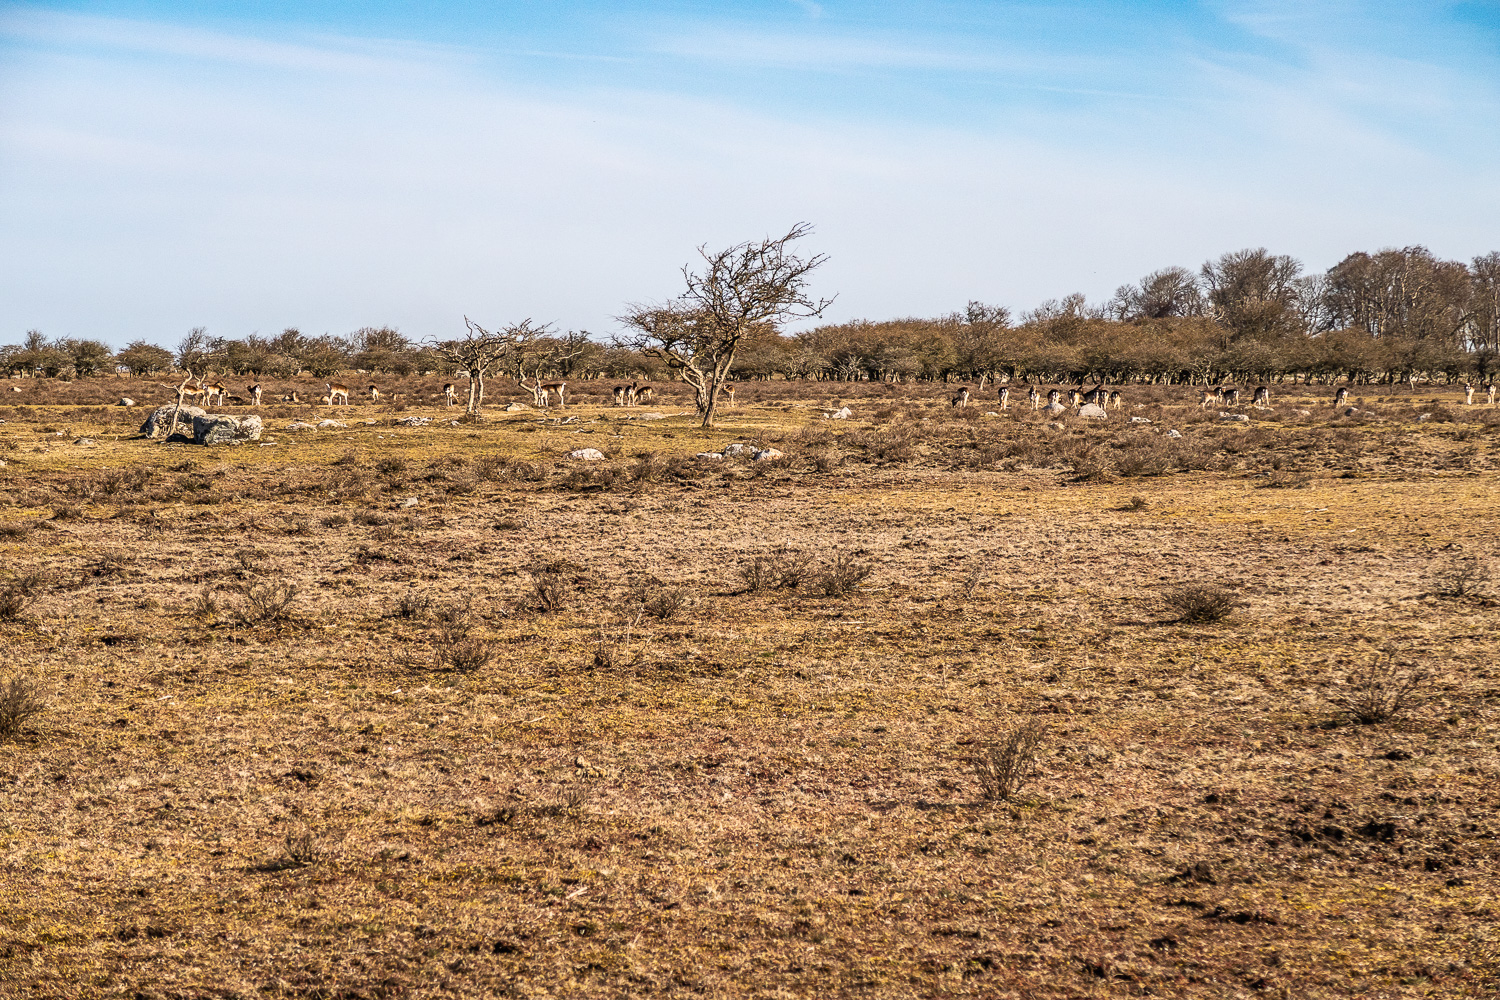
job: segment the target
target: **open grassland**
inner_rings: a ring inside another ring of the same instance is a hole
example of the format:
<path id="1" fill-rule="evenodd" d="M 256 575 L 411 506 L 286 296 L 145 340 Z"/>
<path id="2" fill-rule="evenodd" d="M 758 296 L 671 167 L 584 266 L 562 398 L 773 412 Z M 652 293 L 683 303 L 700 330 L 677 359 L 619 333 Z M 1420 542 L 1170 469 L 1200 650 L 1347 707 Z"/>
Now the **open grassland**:
<path id="1" fill-rule="evenodd" d="M 106 406 L 120 396 L 161 403 L 153 383 L 110 381 L 32 383 L 0 400 L 0 579 L 17 606 L 0 610 L 0 676 L 34 675 L 49 705 L 0 746 L 0 997 L 60 997 L 1486 997 L 1500 990 L 1497 603 L 1487 579 L 1500 486 L 1500 416 L 1450 390 L 1366 391 L 1347 415 L 1326 389 L 1276 388 L 1272 407 L 1231 425 L 1182 388 L 1135 388 L 1106 423 L 1053 429 L 1022 405 L 999 415 L 991 393 L 956 411 L 937 387 L 747 383 L 718 431 L 703 432 L 671 386 L 653 408 L 606 408 L 608 384 L 584 385 L 567 411 L 502 413 L 455 425 L 434 380 L 405 380 L 393 405 L 349 407 L 346 428 L 298 435 L 283 429 L 312 408 L 267 406 L 270 447 L 205 448 L 132 439 L 144 412 Z M 1036 775 L 1005 800 L 983 798 L 974 760 L 1022 724 L 1042 726 Z M 1342 709 L 1381 650 L 1414 696 L 1386 721 L 1359 725 Z M 1229 587 L 1238 604 L 1219 621 L 1185 622 L 1162 598 L 1187 582 Z M 777 461 L 692 459 L 734 440 L 779 448 Z M 585 446 L 609 456 L 587 466 L 565 455 Z M 820 418 L 846 402 L 853 420 Z"/>

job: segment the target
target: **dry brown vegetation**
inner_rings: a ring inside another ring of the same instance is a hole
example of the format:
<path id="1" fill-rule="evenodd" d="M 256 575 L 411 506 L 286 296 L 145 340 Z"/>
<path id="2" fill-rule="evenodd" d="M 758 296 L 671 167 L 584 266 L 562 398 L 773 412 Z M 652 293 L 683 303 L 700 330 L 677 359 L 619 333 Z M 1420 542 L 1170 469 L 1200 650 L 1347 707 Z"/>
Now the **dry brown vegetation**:
<path id="1" fill-rule="evenodd" d="M 719 431 L 701 431 L 682 387 L 658 386 L 660 421 L 607 406 L 609 384 L 582 384 L 567 411 L 502 413 L 452 425 L 435 380 L 407 379 L 394 406 L 351 406 L 348 429 L 300 435 L 282 429 L 309 407 L 266 407 L 274 446 L 211 449 L 134 439 L 143 412 L 100 405 L 124 395 L 161 402 L 150 382 L 24 383 L 0 413 L 0 584 L 15 600 L 0 622 L 0 683 L 31 676 L 43 702 L 0 746 L 0 997 L 1258 997 L 1485 997 L 1499 989 L 1496 600 L 1489 583 L 1500 450 L 1497 410 L 1463 406 L 1458 392 L 1374 395 L 1335 411 L 1329 391 L 1285 387 L 1245 425 L 1222 422 L 1186 388 L 1133 388 L 1107 423 L 1054 429 L 1022 407 L 951 409 L 942 386 L 744 382 Z M 1215 585 L 1233 596 L 1230 614 L 1195 624 L 1166 599 L 1185 585 Z M 778 461 L 693 459 L 734 440 L 778 447 Z M 1002 755 L 1017 733 L 1034 735 L 1035 769 Z M 584 446 L 609 456 L 588 466 L 565 457 Z M 439 418 L 426 428 L 395 424 L 411 413 Z M 847 403 L 854 420 L 820 419 Z"/>

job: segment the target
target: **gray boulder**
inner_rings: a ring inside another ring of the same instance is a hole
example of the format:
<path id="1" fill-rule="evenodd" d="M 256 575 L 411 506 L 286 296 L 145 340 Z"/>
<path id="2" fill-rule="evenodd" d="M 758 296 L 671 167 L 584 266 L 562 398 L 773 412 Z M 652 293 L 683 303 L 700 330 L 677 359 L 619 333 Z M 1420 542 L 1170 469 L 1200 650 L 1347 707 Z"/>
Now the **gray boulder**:
<path id="1" fill-rule="evenodd" d="M 1173 439 L 1179 439 L 1183 436 L 1180 432 L 1174 429 L 1168 429 L 1166 437 Z"/>
<path id="2" fill-rule="evenodd" d="M 852 412 L 848 406 L 844 406 L 838 410 L 823 415 L 827 419 L 848 419 L 852 417 Z"/>
<path id="3" fill-rule="evenodd" d="M 587 461 L 603 461 L 606 457 L 600 450 L 593 448 L 578 449 L 569 453 L 569 457 L 576 460 Z"/>
<path id="4" fill-rule="evenodd" d="M 773 448 L 768 448 L 755 451 L 752 457 L 754 461 L 768 461 L 783 458 L 785 453 L 777 449 Z"/>
<path id="5" fill-rule="evenodd" d="M 747 450 L 747 446 L 742 443 L 731 443 L 722 450 L 722 455 L 729 457 L 736 457 L 744 454 Z"/>
<path id="6" fill-rule="evenodd" d="M 123 396 L 116 405 L 123 407 L 133 407 L 137 405 L 135 400 Z"/>
<path id="7" fill-rule="evenodd" d="M 1227 422 L 1249 422 L 1249 416 L 1244 414 L 1234 414 L 1222 412 L 1219 415 L 1219 420 Z"/>
<path id="8" fill-rule="evenodd" d="M 343 422 L 331 419 L 322 419 L 316 425 L 317 430 L 326 430 L 347 428 L 347 424 Z"/>
<path id="9" fill-rule="evenodd" d="M 152 412 L 140 428 L 140 433 L 150 438 L 166 437 L 170 430 L 173 411 L 176 407 L 175 403 L 161 406 Z M 206 416 L 206 411 L 197 407 L 183 405 L 178 415 L 178 428 L 190 429 L 194 419 Z"/>
<path id="10" fill-rule="evenodd" d="M 235 445 L 260 439 L 263 427 L 261 418 L 255 414 L 241 417 L 226 415 L 206 415 L 201 417 L 195 417 L 193 421 L 193 434 L 195 443 L 206 445 L 226 444 Z"/>
<path id="11" fill-rule="evenodd" d="M 1067 407 L 1060 403 L 1052 403 L 1045 407 L 1043 412 L 1050 416 L 1059 416 L 1063 414 L 1067 411 Z"/>
<path id="12" fill-rule="evenodd" d="M 1079 411 L 1079 416 L 1083 418 L 1098 419 L 1108 419 L 1108 413 L 1103 407 L 1092 403 L 1082 405 Z"/>

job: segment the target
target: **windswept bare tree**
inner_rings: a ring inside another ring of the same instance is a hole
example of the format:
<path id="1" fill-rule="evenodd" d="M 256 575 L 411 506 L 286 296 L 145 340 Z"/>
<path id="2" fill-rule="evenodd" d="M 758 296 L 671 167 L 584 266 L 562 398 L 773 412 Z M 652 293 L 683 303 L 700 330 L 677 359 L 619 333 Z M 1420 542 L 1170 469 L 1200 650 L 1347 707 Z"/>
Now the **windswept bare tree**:
<path id="1" fill-rule="evenodd" d="M 534 326 L 529 318 L 493 332 L 487 330 L 465 316 L 466 334 L 462 337 L 445 341 L 430 341 L 426 344 L 442 360 L 459 368 L 469 379 L 466 415 L 480 416 L 484 394 L 484 379 L 513 353 L 543 333 L 546 328 Z"/>
<path id="2" fill-rule="evenodd" d="M 791 252 L 791 244 L 812 232 L 810 224 L 798 223 L 782 237 L 746 242 L 715 252 L 699 247 L 704 266 L 698 272 L 683 266 L 686 291 L 679 299 L 661 306 L 636 305 L 619 319 L 634 332 L 619 339 L 620 344 L 662 361 L 694 389 L 703 428 L 713 426 L 719 391 L 732 370 L 736 353 L 747 334 L 760 329 L 774 329 L 789 320 L 819 316 L 833 300 L 812 298 L 806 288 L 810 273 L 827 261 L 826 254 L 803 258 Z"/>

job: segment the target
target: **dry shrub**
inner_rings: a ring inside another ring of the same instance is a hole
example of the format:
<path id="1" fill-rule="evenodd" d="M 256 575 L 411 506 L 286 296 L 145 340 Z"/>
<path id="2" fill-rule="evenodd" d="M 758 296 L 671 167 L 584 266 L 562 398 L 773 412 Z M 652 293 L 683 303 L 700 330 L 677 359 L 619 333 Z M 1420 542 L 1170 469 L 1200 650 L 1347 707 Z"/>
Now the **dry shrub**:
<path id="1" fill-rule="evenodd" d="M 392 613 L 393 617 L 410 620 L 419 620 L 425 617 L 431 609 L 433 603 L 430 595 L 414 590 L 409 590 L 401 595 L 394 605 Z"/>
<path id="2" fill-rule="evenodd" d="M 198 596 L 189 607 L 189 614 L 193 617 L 203 620 L 211 620 L 217 618 L 219 611 L 219 605 L 211 587 L 204 587 Z"/>
<path id="3" fill-rule="evenodd" d="M 0 584 L 0 620 L 17 619 L 40 595 L 45 585 L 45 577 L 39 573 L 31 573 L 11 576 Z"/>
<path id="4" fill-rule="evenodd" d="M 746 592 L 755 592 L 786 589 L 797 589 L 810 573 L 812 560 L 807 556 L 781 547 L 766 555 L 756 555 L 739 568 Z"/>
<path id="5" fill-rule="evenodd" d="M 537 608 L 544 613 L 559 610 L 567 605 L 570 597 L 570 581 L 562 573 L 551 570 L 544 570 L 540 572 L 530 574 L 531 594 Z"/>
<path id="6" fill-rule="evenodd" d="M 644 613 L 664 621 L 672 619 L 688 604 L 689 592 L 686 588 L 668 586 L 653 577 L 645 577 L 638 580 L 632 588 L 632 599 Z"/>
<path id="7" fill-rule="evenodd" d="M 873 567 L 841 553 L 821 571 L 813 576 L 808 582 L 811 589 L 814 593 L 827 597 L 841 597 L 852 593 L 873 571 Z"/>
<path id="8" fill-rule="evenodd" d="M 1218 622 L 1228 616 L 1240 603 L 1233 589 L 1209 583 L 1188 583 L 1172 589 L 1162 596 L 1162 604 L 1167 612 L 1175 615 L 1175 620 L 1182 623 L 1199 624 Z"/>
<path id="9" fill-rule="evenodd" d="M 18 734 L 29 721 L 45 710 L 46 704 L 40 685 L 31 675 L 14 675 L 0 686 L 0 739 L 11 738 Z"/>
<path id="10" fill-rule="evenodd" d="M 1435 593 L 1440 596 L 1455 598 L 1465 598 L 1480 595 L 1491 578 L 1491 572 L 1487 563 L 1477 555 L 1460 553 L 1453 555 L 1435 567 L 1431 572 Z"/>
<path id="11" fill-rule="evenodd" d="M 1347 715 L 1350 721 L 1363 725 L 1383 723 L 1394 717 L 1420 697 L 1421 690 L 1429 679 L 1429 675 L 1406 664 L 1397 664 L 1392 650 L 1386 650 L 1374 656 L 1366 666 L 1350 672 L 1341 685 L 1325 687 L 1323 694 L 1326 700 Z"/>
<path id="12" fill-rule="evenodd" d="M 235 589 L 241 600 L 233 612 L 236 621 L 243 625 L 273 624 L 286 621 L 290 616 L 291 606 L 298 592 L 298 588 L 290 584 L 268 582 L 242 585 Z"/>
<path id="13" fill-rule="evenodd" d="M 458 672 L 467 674 L 476 672 L 490 663 L 495 654 L 494 644 L 488 641 L 472 639 L 465 640 L 441 646 L 439 650 L 440 659 Z"/>
<path id="14" fill-rule="evenodd" d="M 644 649 L 634 643 L 634 633 L 645 612 L 641 610 L 617 629 L 607 630 L 601 626 L 597 635 L 592 665 L 597 669 L 614 670 L 628 668 L 639 662 Z"/>
<path id="15" fill-rule="evenodd" d="M 1142 476 L 1160 476 L 1171 472 L 1177 465 L 1177 449 L 1171 439 L 1149 434 L 1132 437 L 1120 446 L 1114 456 L 1114 466 L 1119 475 L 1127 477 Z"/>
<path id="16" fill-rule="evenodd" d="M 0 525 L 0 540 L 13 541 L 22 541 L 34 530 L 35 524 L 27 522 L 19 522 Z"/>
<path id="17" fill-rule="evenodd" d="M 1046 727 L 1039 722 L 1029 721 L 1004 731 L 972 760 L 984 799 L 992 801 L 1007 801 L 1036 774 L 1039 748 L 1046 734 Z"/>
<path id="18" fill-rule="evenodd" d="M 433 612 L 433 618 L 437 625 L 440 637 L 439 644 L 443 646 L 455 645 L 467 639 L 473 625 L 472 601 L 466 597 L 437 607 Z"/>

